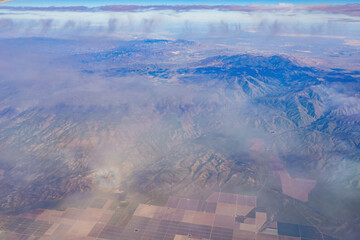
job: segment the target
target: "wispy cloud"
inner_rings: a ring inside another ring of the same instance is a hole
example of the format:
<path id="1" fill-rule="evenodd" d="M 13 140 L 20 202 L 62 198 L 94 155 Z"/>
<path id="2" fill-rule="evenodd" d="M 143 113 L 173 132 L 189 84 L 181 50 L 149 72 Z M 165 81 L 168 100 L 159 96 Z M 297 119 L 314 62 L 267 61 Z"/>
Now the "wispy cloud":
<path id="1" fill-rule="evenodd" d="M 343 44 L 356 47 L 360 47 L 360 40 L 345 40 L 345 43 Z"/>

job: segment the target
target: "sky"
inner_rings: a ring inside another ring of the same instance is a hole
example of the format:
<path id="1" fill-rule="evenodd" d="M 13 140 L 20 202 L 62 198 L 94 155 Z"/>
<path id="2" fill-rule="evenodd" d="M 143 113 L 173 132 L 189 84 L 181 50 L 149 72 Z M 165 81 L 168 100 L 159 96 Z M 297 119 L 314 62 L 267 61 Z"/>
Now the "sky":
<path id="1" fill-rule="evenodd" d="M 262 4 L 276 4 L 280 3 L 305 4 L 329 4 L 333 5 L 352 4 L 359 2 L 356 0 L 326 0 L 328 1 L 320 0 L 285 0 L 281 1 L 271 0 L 209 0 L 169 0 L 165 1 L 153 0 L 108 0 L 104 1 L 94 0 L 65 0 L 61 1 L 57 0 L 15 0 L 10 2 L 4 3 L 5 5 L 10 6 L 76 6 L 88 6 L 90 7 L 108 5 L 184 5 L 182 4 L 191 5 L 197 4 L 202 5 L 239 5 Z"/>

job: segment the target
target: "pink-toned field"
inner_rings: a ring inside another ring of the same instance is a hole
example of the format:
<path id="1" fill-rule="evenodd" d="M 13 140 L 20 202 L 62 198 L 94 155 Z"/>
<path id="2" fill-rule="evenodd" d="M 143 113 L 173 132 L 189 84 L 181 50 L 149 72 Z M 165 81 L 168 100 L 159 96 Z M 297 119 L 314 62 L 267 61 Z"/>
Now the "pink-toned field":
<path id="1" fill-rule="evenodd" d="M 256 197 L 229 193 L 214 193 L 206 200 L 200 200 L 170 197 L 166 206 L 159 206 L 144 204 L 139 204 L 130 219 L 125 226 L 120 224 L 121 214 L 124 210 L 120 206 L 111 210 L 113 200 L 97 199 L 83 208 L 70 207 L 63 210 L 37 209 L 14 217 L 3 218 L 0 227 L 5 224 L 7 226 L 11 222 L 18 224 L 13 232 L 6 232 L 6 239 L 30 239 L 37 237 L 44 240 L 51 239 L 110 239 L 124 240 L 135 239 L 179 239 L 192 235 L 191 239 L 220 239 L 235 240 L 258 235 L 260 230 L 266 223 L 266 213 L 258 212 L 253 216 L 247 215 L 256 209 Z M 238 217 L 243 217 L 243 222 L 238 221 Z M 277 239 L 272 236 L 267 239 Z"/>
<path id="2" fill-rule="evenodd" d="M 261 151 L 263 149 L 264 141 L 263 139 L 256 138 L 252 138 L 248 140 L 252 145 L 251 144 L 250 150 L 257 151 Z"/>

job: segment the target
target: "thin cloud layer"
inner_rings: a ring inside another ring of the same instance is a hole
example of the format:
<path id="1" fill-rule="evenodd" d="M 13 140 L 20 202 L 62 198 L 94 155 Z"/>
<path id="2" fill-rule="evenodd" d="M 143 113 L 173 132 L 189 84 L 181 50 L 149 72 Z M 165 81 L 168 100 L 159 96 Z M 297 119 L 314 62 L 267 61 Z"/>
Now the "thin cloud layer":
<path id="1" fill-rule="evenodd" d="M 15 11 L 85 11 L 83 12 L 90 11 L 92 12 L 97 11 L 126 12 L 153 10 L 168 10 L 179 11 L 202 10 L 216 10 L 229 11 L 252 12 L 263 12 L 303 10 L 308 11 L 314 11 L 335 14 L 341 14 L 351 16 L 360 16 L 360 4 L 332 5 L 322 4 L 324 5 L 297 5 L 280 3 L 276 5 L 263 5 L 255 4 L 246 6 L 236 5 L 187 5 L 149 5 L 145 6 L 137 5 L 109 5 L 98 7 L 75 6 L 65 7 L 16 7 L 2 6 L 0 9 L 5 9 Z"/>
<path id="2" fill-rule="evenodd" d="M 306 6 L 302 6 L 301 8 L 305 10 L 312 11 L 317 11 L 335 14 L 342 14 L 352 16 L 360 16 L 360 4 L 356 4 L 338 5 L 330 5 L 322 4 L 324 5 L 320 5 L 310 6 L 312 5 Z"/>

